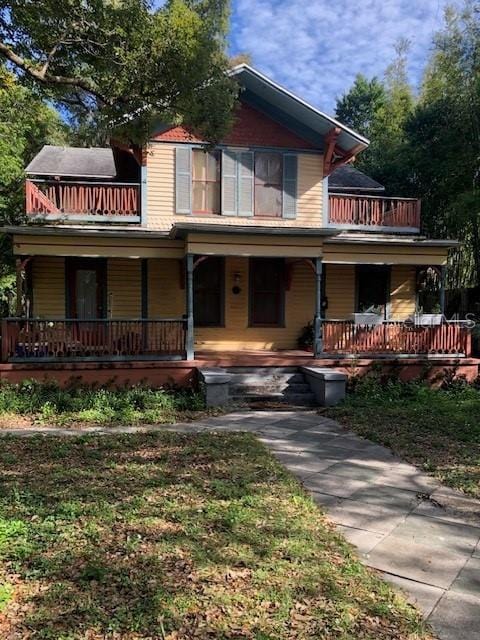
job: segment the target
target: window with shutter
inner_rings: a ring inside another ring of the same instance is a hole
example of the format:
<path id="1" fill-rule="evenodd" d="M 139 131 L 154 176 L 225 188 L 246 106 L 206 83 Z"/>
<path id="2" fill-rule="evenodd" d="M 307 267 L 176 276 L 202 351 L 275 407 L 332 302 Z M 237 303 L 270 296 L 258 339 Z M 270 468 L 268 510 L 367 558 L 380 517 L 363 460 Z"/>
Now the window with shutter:
<path id="1" fill-rule="evenodd" d="M 192 181 L 193 205 L 192 209 L 193 213 L 205 213 L 216 214 L 220 212 L 220 153 L 216 151 L 214 152 L 208 152 L 201 149 L 193 149 L 193 166 Z"/>
<path id="2" fill-rule="evenodd" d="M 176 147 L 175 162 L 175 182 L 176 204 L 176 213 L 183 214 L 190 214 L 192 207 L 191 199 L 192 185 L 191 154 L 191 147 L 182 146 Z"/>

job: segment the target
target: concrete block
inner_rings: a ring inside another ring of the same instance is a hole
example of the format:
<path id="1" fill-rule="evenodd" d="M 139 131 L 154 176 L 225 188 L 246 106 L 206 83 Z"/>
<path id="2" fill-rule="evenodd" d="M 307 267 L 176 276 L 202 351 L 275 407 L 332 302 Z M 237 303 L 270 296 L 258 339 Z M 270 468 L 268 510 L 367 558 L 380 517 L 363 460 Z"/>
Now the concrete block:
<path id="1" fill-rule="evenodd" d="M 322 406 L 334 406 L 343 400 L 346 394 L 346 387 L 347 375 L 331 369 L 316 367 L 302 367 L 302 371 L 315 397 L 316 402 Z"/>
<path id="2" fill-rule="evenodd" d="M 215 407 L 227 405 L 229 401 L 229 386 L 232 375 L 220 368 L 199 368 L 198 371 L 200 385 L 204 392 L 206 405 L 208 407 Z"/>

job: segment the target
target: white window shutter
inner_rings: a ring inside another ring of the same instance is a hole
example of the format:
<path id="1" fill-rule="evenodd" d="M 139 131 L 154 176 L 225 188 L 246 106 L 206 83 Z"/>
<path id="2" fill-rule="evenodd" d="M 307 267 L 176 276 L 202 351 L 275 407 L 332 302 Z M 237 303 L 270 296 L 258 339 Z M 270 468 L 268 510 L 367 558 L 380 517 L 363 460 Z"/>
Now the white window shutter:
<path id="1" fill-rule="evenodd" d="M 297 216 L 297 193 L 298 171 L 298 159 L 297 154 L 284 154 L 283 159 L 283 206 L 282 217 L 288 219 L 295 219 Z"/>
<path id="2" fill-rule="evenodd" d="M 176 213 L 183 214 L 191 214 L 192 210 L 192 155 L 191 148 L 187 146 L 177 146 L 175 156 L 175 185 L 176 201 L 175 206 Z"/>
<path id="3" fill-rule="evenodd" d="M 222 215 L 237 215 L 237 200 L 238 196 L 237 175 L 237 154 L 233 151 L 227 149 L 222 151 L 222 161 L 221 168 L 222 182 L 221 199 L 222 203 L 221 210 Z"/>
<path id="4" fill-rule="evenodd" d="M 238 174 L 238 188 L 239 192 L 238 201 L 238 215 L 244 217 L 252 217 L 254 213 L 254 156 L 253 152 L 240 152 L 237 154 Z"/>

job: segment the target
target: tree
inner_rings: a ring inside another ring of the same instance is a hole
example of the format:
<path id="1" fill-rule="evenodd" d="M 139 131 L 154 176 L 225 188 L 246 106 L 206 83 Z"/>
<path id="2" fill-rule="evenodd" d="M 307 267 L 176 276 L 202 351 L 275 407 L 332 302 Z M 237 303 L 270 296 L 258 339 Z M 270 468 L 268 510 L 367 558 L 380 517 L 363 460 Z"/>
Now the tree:
<path id="1" fill-rule="evenodd" d="M 19 223 L 23 219 L 24 211 L 24 168 L 38 150 L 45 144 L 62 144 L 66 142 L 68 133 L 57 112 L 46 104 L 31 90 L 20 85 L 15 76 L 0 65 L 0 226 Z M 8 239 L 0 234 L 0 308 L 7 303 L 5 297 L 12 289 L 12 279 L 10 275 L 13 260 Z"/>
<path id="2" fill-rule="evenodd" d="M 372 129 L 377 113 L 385 106 L 386 98 L 386 90 L 384 84 L 375 77 L 369 80 L 361 74 L 358 74 L 350 90 L 337 100 L 336 109 L 336 118 L 341 122 L 357 131 L 368 138 L 372 136 Z"/>
<path id="3" fill-rule="evenodd" d="M 369 80 L 361 75 L 357 76 L 353 86 L 336 104 L 336 118 L 355 129 L 370 139 L 371 143 L 368 149 L 359 156 L 356 166 L 386 186 L 387 190 L 398 195 L 408 192 L 409 184 L 407 168 L 402 161 L 405 141 L 404 128 L 414 106 L 414 97 L 408 82 L 406 66 L 409 43 L 401 40 L 396 46 L 396 57 L 386 70 L 383 82 L 375 78 Z"/>
<path id="4" fill-rule="evenodd" d="M 412 174 L 414 189 L 423 199 L 423 222 L 427 231 L 435 236 L 459 238 L 462 242 L 462 248 L 453 254 L 449 271 L 452 286 L 476 286 L 480 284 L 480 26 L 478 5 L 468 0 L 462 10 L 447 9 L 444 29 L 435 37 L 433 53 L 426 70 L 419 102 L 414 113 L 405 126 L 408 143 L 408 161 L 413 169 Z"/>
<path id="5" fill-rule="evenodd" d="M 116 134 L 140 143 L 145 141 L 154 122 L 160 120 L 164 122 L 177 121 L 195 129 L 213 142 L 218 141 L 225 133 L 231 121 L 231 114 L 236 94 L 236 85 L 227 75 L 228 59 L 225 53 L 225 35 L 228 23 L 228 0 L 169 0 L 159 9 L 153 10 L 151 0 L 46 0 L 37 3 L 30 0 L 0 0 L 0 53 L 15 70 L 22 83 L 39 86 L 47 97 L 62 104 L 74 119 L 94 124 L 95 128 L 106 130 L 117 129 Z"/>

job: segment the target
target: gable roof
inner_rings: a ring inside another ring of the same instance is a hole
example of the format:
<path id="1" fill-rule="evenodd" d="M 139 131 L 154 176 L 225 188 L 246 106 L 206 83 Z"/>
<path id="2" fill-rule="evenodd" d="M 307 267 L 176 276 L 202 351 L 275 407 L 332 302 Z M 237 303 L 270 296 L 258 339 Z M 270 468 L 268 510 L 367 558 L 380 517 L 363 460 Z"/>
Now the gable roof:
<path id="1" fill-rule="evenodd" d="M 246 102 L 272 115 L 279 123 L 283 124 L 317 147 L 322 148 L 324 139 L 332 130 L 339 129 L 338 146 L 346 152 L 360 151 L 369 145 L 369 140 L 301 99 L 247 64 L 241 64 L 231 69 L 230 74 L 243 88 L 242 97 Z"/>
<path id="2" fill-rule="evenodd" d="M 349 164 L 345 164 L 332 171 L 329 177 L 328 182 L 329 191 L 333 192 L 338 191 L 344 192 L 353 191 L 378 192 L 385 192 L 385 187 L 381 184 L 361 171 Z"/>
<path id="3" fill-rule="evenodd" d="M 113 154 L 111 148 L 85 148 L 45 145 L 29 164 L 26 169 L 26 173 L 31 175 L 73 177 L 92 177 L 108 179 L 113 179 L 117 174 Z"/>

